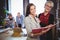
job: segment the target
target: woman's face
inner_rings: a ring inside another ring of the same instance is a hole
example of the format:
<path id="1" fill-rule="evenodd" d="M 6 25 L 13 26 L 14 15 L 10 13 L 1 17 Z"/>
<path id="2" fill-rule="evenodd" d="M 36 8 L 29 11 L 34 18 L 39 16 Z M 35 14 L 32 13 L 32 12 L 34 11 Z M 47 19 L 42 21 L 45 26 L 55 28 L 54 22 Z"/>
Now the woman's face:
<path id="1" fill-rule="evenodd" d="M 50 3 L 47 3 L 45 6 L 45 10 L 46 12 L 50 12 L 52 8 L 52 7 Z"/>
<path id="2" fill-rule="evenodd" d="M 36 15 L 36 7 L 34 5 L 30 7 L 30 14 L 34 15 L 35 17 Z"/>

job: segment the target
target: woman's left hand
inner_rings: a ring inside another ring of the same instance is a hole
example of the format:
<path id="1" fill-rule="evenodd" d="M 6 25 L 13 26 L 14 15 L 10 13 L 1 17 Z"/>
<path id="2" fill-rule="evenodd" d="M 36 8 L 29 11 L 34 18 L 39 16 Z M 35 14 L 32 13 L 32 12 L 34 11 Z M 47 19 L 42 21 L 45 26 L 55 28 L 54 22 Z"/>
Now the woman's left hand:
<path id="1" fill-rule="evenodd" d="M 51 24 L 45 27 L 50 28 L 51 28 L 55 26 L 55 24 Z"/>
<path id="2" fill-rule="evenodd" d="M 51 24 L 47 27 L 50 28 L 51 28 L 55 26 L 55 24 Z"/>

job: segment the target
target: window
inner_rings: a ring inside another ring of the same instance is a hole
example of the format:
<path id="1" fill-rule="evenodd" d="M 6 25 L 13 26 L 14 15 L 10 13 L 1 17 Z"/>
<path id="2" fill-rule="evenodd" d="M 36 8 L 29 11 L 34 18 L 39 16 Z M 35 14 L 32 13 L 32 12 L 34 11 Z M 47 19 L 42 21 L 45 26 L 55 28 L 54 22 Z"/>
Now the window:
<path id="1" fill-rule="evenodd" d="M 9 13 L 12 13 L 13 17 L 16 19 L 17 12 L 18 12 L 22 13 L 20 14 L 23 15 L 23 0 L 9 0 Z"/>

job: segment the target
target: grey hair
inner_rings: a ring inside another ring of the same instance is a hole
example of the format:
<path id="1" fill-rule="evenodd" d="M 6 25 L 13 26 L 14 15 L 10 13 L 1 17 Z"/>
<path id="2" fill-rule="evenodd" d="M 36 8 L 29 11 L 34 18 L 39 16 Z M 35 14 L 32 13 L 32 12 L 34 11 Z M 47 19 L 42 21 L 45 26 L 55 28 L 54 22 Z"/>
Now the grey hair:
<path id="1" fill-rule="evenodd" d="M 54 7 L 54 3 L 51 1 L 47 1 L 45 4 L 45 5 L 49 3 L 50 3 L 52 7 Z"/>

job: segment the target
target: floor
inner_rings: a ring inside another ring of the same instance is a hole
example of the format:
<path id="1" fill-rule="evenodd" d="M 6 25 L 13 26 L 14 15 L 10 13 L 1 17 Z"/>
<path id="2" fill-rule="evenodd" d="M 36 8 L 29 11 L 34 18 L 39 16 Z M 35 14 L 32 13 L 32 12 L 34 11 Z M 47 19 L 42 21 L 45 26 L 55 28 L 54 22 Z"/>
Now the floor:
<path id="1" fill-rule="evenodd" d="M 26 40 L 27 38 L 26 33 L 27 35 L 26 29 L 22 29 L 23 32 L 21 37 L 12 37 L 11 35 L 13 34 L 13 30 L 10 31 L 9 29 L 8 33 L 3 33 L 5 32 L 1 33 L 0 34 L 0 40 Z"/>

